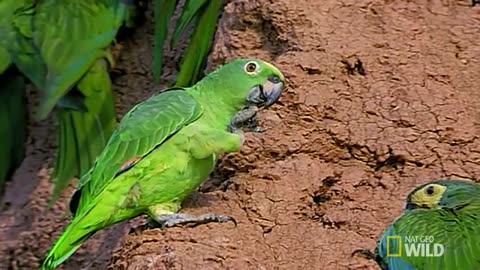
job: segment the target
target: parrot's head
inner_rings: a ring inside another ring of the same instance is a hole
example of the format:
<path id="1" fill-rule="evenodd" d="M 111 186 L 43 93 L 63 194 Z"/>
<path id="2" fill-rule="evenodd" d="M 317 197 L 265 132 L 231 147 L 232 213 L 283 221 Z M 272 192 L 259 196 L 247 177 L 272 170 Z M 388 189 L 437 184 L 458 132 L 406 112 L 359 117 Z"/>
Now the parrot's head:
<path id="1" fill-rule="evenodd" d="M 456 209 L 460 207 L 464 207 L 471 203 L 473 199 L 478 197 L 479 188 L 479 184 L 472 181 L 456 180 L 438 180 L 423 184 L 417 187 L 407 196 L 407 200 L 405 208 L 407 210 L 420 209 L 418 208 L 429 209 L 437 209 L 441 208 Z"/>
<path id="2" fill-rule="evenodd" d="M 232 61 L 220 67 L 214 72 L 209 74 L 205 79 L 210 85 L 209 89 L 214 89 L 218 91 L 217 96 L 221 97 L 223 101 L 233 106 L 238 110 L 250 105 L 254 105 L 258 107 L 268 107 L 278 100 L 284 89 L 285 78 L 278 68 L 267 62 L 257 59 L 246 59 L 240 58 Z"/>

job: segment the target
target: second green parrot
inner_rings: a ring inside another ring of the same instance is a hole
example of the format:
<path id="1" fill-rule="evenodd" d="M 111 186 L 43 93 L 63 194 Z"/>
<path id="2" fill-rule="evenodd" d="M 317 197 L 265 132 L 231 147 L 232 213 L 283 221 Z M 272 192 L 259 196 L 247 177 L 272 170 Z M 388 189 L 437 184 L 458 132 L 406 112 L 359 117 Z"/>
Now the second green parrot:
<path id="1" fill-rule="evenodd" d="M 373 259 L 385 270 L 435 270 L 444 269 L 473 270 L 480 269 L 480 184 L 471 181 L 451 180 L 439 180 L 426 183 L 415 188 L 407 197 L 406 205 L 402 215 L 393 222 L 384 232 L 378 242 L 374 254 L 366 250 L 358 250 Z"/>
<path id="2" fill-rule="evenodd" d="M 243 143 L 242 127 L 257 115 L 257 107 L 267 107 L 277 101 L 283 90 L 284 76 L 277 68 L 266 62 L 256 59 L 237 59 L 217 69 L 190 88 L 171 88 L 156 94 L 132 108 L 123 118 L 113 133 L 107 145 L 89 172 L 80 179 L 79 186 L 70 203 L 72 219 L 46 255 L 42 264 L 42 269 L 51 269 L 63 262 L 87 239 L 97 231 L 113 224 L 145 213 L 163 227 L 167 227 L 187 223 L 224 222 L 233 219 L 228 216 L 209 213 L 199 216 L 177 213 L 184 199 L 206 179 L 214 167 L 219 153 L 239 151 Z"/>

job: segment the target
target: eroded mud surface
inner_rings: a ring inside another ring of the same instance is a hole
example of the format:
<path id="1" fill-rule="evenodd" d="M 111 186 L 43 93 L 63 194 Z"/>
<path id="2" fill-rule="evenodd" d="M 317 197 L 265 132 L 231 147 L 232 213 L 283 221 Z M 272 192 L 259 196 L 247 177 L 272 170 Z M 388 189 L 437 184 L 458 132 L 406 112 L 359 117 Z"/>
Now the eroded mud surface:
<path id="1" fill-rule="evenodd" d="M 479 179 L 480 169 L 480 144 L 478 139 L 480 112 L 480 44 L 480 7 L 470 7 L 468 1 L 355 1 L 257 0 L 253 1 L 231 1 L 226 5 L 209 62 L 209 69 L 236 57 L 258 57 L 274 62 L 288 77 L 289 88 L 279 103 L 261 114 L 261 123 L 268 130 L 262 134 L 249 134 L 242 152 L 225 156 L 210 180 L 186 202 L 182 211 L 195 214 L 210 212 L 232 215 L 238 220 L 238 227 L 228 224 L 210 224 L 193 228 L 152 229 L 122 237 L 135 222 L 117 225 L 94 236 L 61 268 L 63 269 L 112 269 L 378 269 L 373 263 L 349 254 L 358 247 L 373 248 L 378 235 L 401 211 L 405 195 L 417 184 L 440 177 Z M 31 125 L 29 155 L 7 189 L 8 195 L 2 199 L 0 262 L 7 269 L 33 269 L 67 220 L 60 215 L 65 209 L 66 199 L 59 203 L 48 213 L 45 208 L 50 187 L 46 178 L 52 159 L 54 143 L 53 130 L 47 122 Z M 123 47 L 118 66 L 123 72 L 115 78 L 115 88 L 119 102 L 119 115 L 152 92 L 153 86 L 150 82 L 150 27 L 148 22 Z M 167 68 L 165 77 L 173 76 Z M 175 68 L 173 56 L 169 63 Z"/>

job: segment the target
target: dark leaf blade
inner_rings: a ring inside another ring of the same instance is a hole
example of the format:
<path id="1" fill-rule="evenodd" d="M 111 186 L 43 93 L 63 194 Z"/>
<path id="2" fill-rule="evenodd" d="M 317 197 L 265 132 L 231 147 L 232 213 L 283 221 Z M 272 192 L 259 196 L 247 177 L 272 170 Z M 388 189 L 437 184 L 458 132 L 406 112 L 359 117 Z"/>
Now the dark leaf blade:
<path id="1" fill-rule="evenodd" d="M 193 33 L 188 47 L 182 60 L 179 73 L 176 80 L 175 86 L 187 87 L 192 85 L 200 79 L 200 72 L 210 48 L 215 33 L 217 20 L 218 18 L 219 12 L 222 6 L 222 0 L 210 0 L 207 6 L 201 10 Z"/>
<path id="2" fill-rule="evenodd" d="M 2 190 L 4 182 L 11 176 L 21 163 L 25 155 L 25 144 L 27 136 L 27 121 L 26 108 L 25 81 L 23 77 L 14 69 L 9 68 L 4 74 L 0 74 L 0 80 L 1 84 L 0 93 L 0 123 L 0 191 Z"/>
<path id="3" fill-rule="evenodd" d="M 187 0 L 182 10 L 182 14 L 177 21 L 175 29 L 173 33 L 170 45 L 172 47 L 177 43 L 180 36 L 188 25 L 192 22 L 193 19 L 197 17 L 202 8 L 207 4 L 209 0 Z"/>

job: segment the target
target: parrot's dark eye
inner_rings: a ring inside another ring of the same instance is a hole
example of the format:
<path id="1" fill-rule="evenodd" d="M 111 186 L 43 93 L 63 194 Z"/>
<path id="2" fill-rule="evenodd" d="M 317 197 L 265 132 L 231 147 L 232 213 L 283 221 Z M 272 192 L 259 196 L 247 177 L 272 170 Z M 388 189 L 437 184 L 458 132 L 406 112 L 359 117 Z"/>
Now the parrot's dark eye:
<path id="1" fill-rule="evenodd" d="M 425 189 L 425 193 L 428 195 L 433 195 L 435 191 L 435 189 L 433 185 L 429 185 L 431 186 L 427 186 Z"/>
<path id="2" fill-rule="evenodd" d="M 258 67 L 257 63 L 256 63 L 252 61 L 253 62 L 248 62 L 245 66 L 245 71 L 248 73 L 252 73 L 256 72 Z"/>

